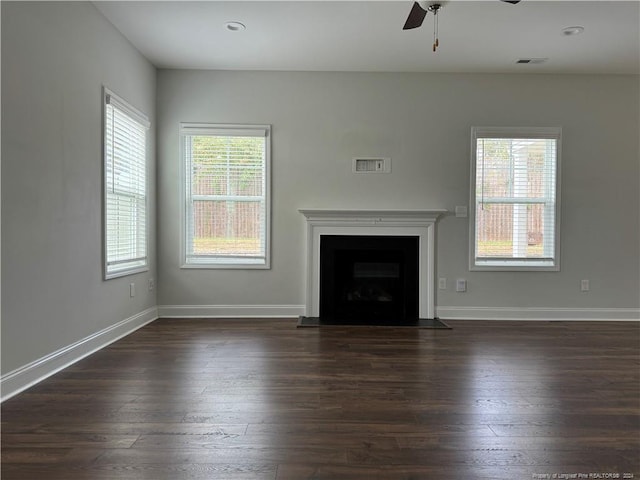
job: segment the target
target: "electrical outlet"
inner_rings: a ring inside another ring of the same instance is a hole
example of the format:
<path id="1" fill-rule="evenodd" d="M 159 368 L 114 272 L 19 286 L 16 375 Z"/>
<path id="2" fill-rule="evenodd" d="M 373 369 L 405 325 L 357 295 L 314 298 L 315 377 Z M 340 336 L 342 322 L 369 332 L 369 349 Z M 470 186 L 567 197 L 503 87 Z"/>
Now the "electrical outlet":
<path id="1" fill-rule="evenodd" d="M 131 298 L 135 297 L 135 283 L 130 283 L 129 288 L 130 286 L 130 296 Z"/>
<path id="2" fill-rule="evenodd" d="M 440 277 L 438 280 L 438 288 L 441 290 L 446 290 L 447 286 L 447 279 L 444 277 Z"/>
<path id="3" fill-rule="evenodd" d="M 457 279 L 456 282 L 456 292 L 466 292 L 467 288 L 467 283 L 466 279 Z"/>
<path id="4" fill-rule="evenodd" d="M 582 292 L 588 292 L 590 289 L 590 281 L 587 279 L 582 279 L 580 283 L 580 288 Z"/>
<path id="5" fill-rule="evenodd" d="M 153 278 L 149 278 L 148 283 L 148 289 L 149 291 L 153 291 L 155 287 L 155 283 Z"/>

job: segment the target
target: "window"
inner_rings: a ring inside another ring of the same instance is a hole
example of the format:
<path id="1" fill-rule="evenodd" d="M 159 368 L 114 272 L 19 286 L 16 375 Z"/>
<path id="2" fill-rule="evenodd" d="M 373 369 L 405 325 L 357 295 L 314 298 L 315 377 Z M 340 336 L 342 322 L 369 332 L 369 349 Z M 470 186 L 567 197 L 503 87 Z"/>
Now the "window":
<path id="1" fill-rule="evenodd" d="M 104 263 L 105 279 L 126 275 L 147 270 L 147 236 L 146 141 L 146 132 L 149 127 L 149 122 L 146 117 L 120 98 L 105 88 L 104 93 L 104 247 Z"/>
<path id="2" fill-rule="evenodd" d="M 470 217 L 470 269 L 475 270 L 559 270 L 559 192 L 561 128 L 484 128 L 474 127 L 472 131 L 472 155 L 471 194 L 474 204 Z"/>
<path id="3" fill-rule="evenodd" d="M 268 242 L 269 236 L 269 179 L 270 127 L 262 125 L 235 125 L 181 124 L 181 135 L 185 193 L 183 266 L 201 268 L 269 268 Z"/>

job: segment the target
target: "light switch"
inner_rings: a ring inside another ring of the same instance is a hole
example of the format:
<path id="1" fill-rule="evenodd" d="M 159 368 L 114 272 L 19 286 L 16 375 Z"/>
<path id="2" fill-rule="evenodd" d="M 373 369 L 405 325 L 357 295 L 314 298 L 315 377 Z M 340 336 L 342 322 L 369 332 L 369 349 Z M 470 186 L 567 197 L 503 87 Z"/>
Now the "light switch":
<path id="1" fill-rule="evenodd" d="M 468 213 L 467 206 L 456 206 L 455 209 L 455 216 L 457 217 L 464 218 L 468 216 Z"/>

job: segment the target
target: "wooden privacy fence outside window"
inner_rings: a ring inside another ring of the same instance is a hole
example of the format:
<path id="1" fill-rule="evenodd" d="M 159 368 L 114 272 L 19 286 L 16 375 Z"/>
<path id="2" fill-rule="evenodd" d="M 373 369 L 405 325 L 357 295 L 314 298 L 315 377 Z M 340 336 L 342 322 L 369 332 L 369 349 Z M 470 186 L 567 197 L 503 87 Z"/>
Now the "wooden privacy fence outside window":
<path id="1" fill-rule="evenodd" d="M 222 268 L 268 268 L 269 214 L 269 178 L 270 126 L 238 125 L 181 124 L 185 198 L 183 266 Z"/>

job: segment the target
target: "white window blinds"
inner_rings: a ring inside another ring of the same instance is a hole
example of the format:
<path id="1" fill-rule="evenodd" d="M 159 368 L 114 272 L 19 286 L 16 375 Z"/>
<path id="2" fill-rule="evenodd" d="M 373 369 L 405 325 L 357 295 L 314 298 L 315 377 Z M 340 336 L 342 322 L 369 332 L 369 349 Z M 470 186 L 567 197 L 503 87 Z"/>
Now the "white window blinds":
<path id="1" fill-rule="evenodd" d="M 558 192 L 560 128 L 536 128 L 504 129 L 474 128 L 473 133 L 474 140 L 472 192 L 475 203 L 472 228 L 473 232 L 472 267 L 513 267 L 558 269 L 558 241 L 559 213 Z"/>
<path id="2" fill-rule="evenodd" d="M 184 231 L 185 245 L 184 260 L 185 266 L 252 267 L 268 268 L 268 239 L 269 235 L 268 192 L 269 126 L 250 126 L 181 124 L 186 196 Z"/>
<path id="3" fill-rule="evenodd" d="M 110 278 L 146 270 L 147 266 L 147 197 L 146 174 L 146 132 L 149 126 L 147 118 L 111 92 L 105 89 L 104 94 L 104 188 L 105 278 Z"/>

